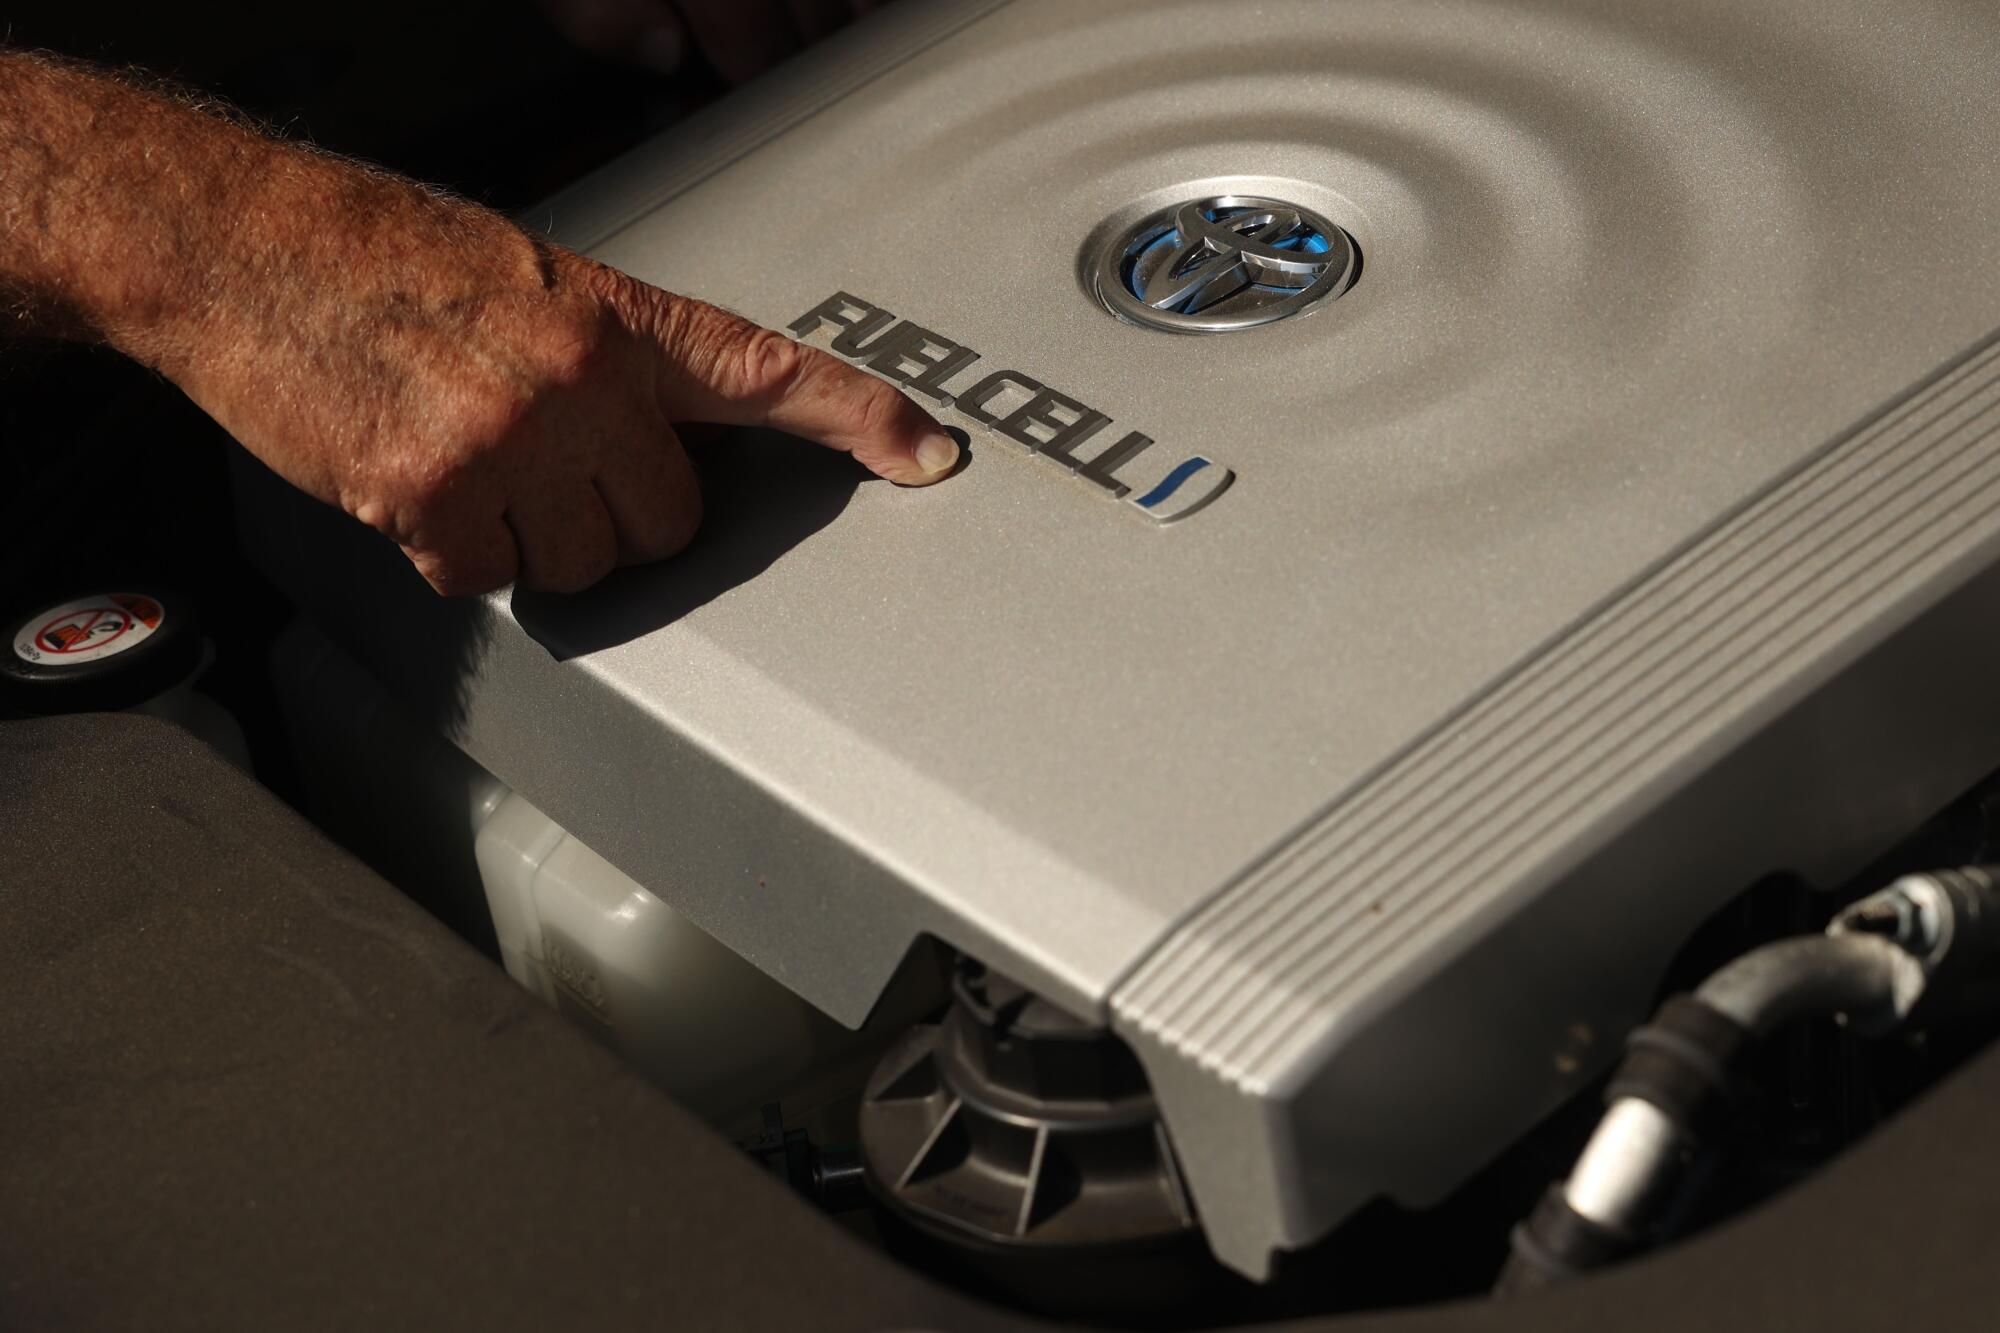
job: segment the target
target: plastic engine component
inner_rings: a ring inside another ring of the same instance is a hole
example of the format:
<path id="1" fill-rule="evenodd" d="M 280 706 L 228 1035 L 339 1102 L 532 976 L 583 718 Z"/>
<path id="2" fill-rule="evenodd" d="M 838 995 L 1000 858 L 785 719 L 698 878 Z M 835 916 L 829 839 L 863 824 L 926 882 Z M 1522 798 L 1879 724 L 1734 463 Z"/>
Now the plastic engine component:
<path id="1" fill-rule="evenodd" d="M 202 665 L 202 637 L 183 602 L 157 590 L 134 591 L 117 589 L 63 598 L 48 598 L 6 622 L 0 652 L 0 702 L 18 711 L 39 715 L 134 708 L 183 684 Z"/>
<path id="2" fill-rule="evenodd" d="M 490 903 L 503 965 L 524 987 L 602 1036 L 662 1086 L 700 1113 L 716 1116 L 753 1104 L 769 1085 L 802 1077 L 845 1037 L 837 1027 L 599 857 L 517 794 L 504 794 L 475 837 L 475 853 Z"/>
<path id="3" fill-rule="evenodd" d="M 919 1026 L 885 1056 L 867 1090 L 861 1113 L 862 1151 L 870 1185 L 891 1208 L 924 1228 L 955 1239 L 1011 1246 L 1081 1248 L 1169 1242 L 1191 1234 L 1195 1217 L 1143 1072 L 1130 1050 L 1104 1027 L 1085 1022 L 975 964 L 965 963 L 958 974 L 954 1004 L 942 1024 Z"/>

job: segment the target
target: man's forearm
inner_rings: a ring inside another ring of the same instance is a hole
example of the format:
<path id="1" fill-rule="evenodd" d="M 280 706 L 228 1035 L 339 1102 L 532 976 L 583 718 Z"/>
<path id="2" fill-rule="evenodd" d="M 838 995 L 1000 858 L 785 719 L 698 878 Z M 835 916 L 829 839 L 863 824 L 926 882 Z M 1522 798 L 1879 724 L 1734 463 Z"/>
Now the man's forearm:
<path id="1" fill-rule="evenodd" d="M 163 97 L 36 55 L 0 52 L 0 282 L 11 296 L 11 331 L 101 338 L 156 364 L 172 336 L 168 315 L 196 309 L 219 278 L 216 262 L 253 205 L 253 183 L 268 173 L 272 146 L 258 135 Z"/>
<path id="2" fill-rule="evenodd" d="M 409 263 L 410 212 L 430 212 L 429 225 L 466 233 L 467 244 L 503 252 L 504 282 L 538 264 L 534 243 L 487 211 L 429 195 L 408 183 L 272 139 L 232 119 L 69 63 L 0 51 L 0 285 L 9 295 L 12 332 L 100 339 L 176 377 L 194 371 L 193 354 L 234 355 L 274 338 L 296 337 L 306 321 L 318 336 L 386 311 L 472 296 L 459 282 L 439 291 L 433 266 Z"/>

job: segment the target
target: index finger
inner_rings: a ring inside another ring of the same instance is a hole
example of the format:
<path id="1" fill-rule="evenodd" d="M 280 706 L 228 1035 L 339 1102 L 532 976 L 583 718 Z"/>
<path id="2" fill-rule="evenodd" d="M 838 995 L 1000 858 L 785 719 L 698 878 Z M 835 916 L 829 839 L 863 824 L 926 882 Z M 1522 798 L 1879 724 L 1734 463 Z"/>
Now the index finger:
<path id="1" fill-rule="evenodd" d="M 920 485 L 943 479 L 959 461 L 959 445 L 935 420 L 897 389 L 822 352 L 700 301 L 669 295 L 654 335 L 664 356 L 660 398 L 669 419 L 773 427 L 848 453 L 880 476 L 903 484 Z"/>

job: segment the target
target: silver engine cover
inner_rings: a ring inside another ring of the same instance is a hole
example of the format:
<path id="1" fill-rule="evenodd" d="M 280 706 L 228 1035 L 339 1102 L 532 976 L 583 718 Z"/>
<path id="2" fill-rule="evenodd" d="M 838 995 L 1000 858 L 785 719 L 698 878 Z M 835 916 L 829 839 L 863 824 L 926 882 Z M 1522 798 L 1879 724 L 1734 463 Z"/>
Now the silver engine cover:
<path id="1" fill-rule="evenodd" d="M 1252 1275 L 1376 1197 L 1434 1201 L 1608 1063 L 1691 927 L 1759 875 L 1782 867 L 1825 882 L 1849 872 L 1999 759 L 2000 351 L 2000 8 L 1945 0 L 1431 0 L 903 1 L 746 93 L 595 175 L 528 220 L 625 271 L 784 329 L 840 293 L 980 355 L 942 393 L 1010 369 L 1111 418 L 1078 456 L 1137 432 L 1156 440 L 1107 485 L 932 396 L 941 420 L 970 429 L 970 466 L 939 487 L 902 491 L 797 442 L 749 437 L 712 469 L 710 528 L 687 556 L 570 599 L 494 596 L 460 641 L 447 725 L 470 754 L 740 953 L 847 1023 L 860 1023 L 915 939 L 930 934 L 1126 1034 L 1150 1070 L 1217 1254 Z M 1107 225 L 1187 198 L 1230 191 L 1280 198 L 1324 214 L 1357 239 L 1364 265 L 1352 289 L 1274 324 L 1192 337 L 1114 319 L 1091 291 L 1087 257 Z M 409 648 L 380 629 L 438 616 L 383 546 L 251 483 L 245 527 L 273 575 L 393 681 Z M 1134 503 L 1192 456 L 1212 460 L 1160 513 Z"/>

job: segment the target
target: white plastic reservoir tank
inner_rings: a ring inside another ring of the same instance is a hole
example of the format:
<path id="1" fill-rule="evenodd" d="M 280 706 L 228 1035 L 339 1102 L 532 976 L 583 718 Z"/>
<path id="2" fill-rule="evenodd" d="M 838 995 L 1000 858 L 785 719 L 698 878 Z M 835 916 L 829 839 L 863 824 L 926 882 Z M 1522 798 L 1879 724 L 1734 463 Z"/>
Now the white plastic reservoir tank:
<path id="1" fill-rule="evenodd" d="M 504 966 L 521 984 L 579 1021 L 597 1027 L 608 1041 L 690 1107 L 712 1117 L 752 1104 L 766 1090 L 806 1074 L 829 1046 L 849 1044 L 848 1034 L 597 855 L 517 793 L 506 794 L 478 830 L 474 848 Z"/>

